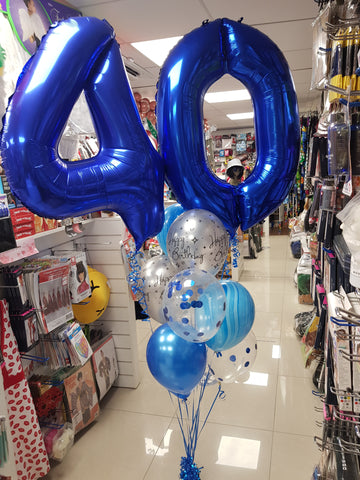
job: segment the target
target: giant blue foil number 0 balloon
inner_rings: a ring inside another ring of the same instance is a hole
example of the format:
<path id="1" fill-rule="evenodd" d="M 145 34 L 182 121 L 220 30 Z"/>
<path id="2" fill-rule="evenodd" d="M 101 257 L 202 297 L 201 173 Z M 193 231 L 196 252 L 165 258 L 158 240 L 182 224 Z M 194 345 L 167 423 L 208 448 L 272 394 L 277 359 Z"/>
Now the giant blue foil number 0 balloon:
<path id="1" fill-rule="evenodd" d="M 300 133 L 296 94 L 287 62 L 277 46 L 265 35 L 252 27 L 226 19 L 218 19 L 190 32 L 171 51 L 161 70 L 158 84 L 157 113 L 160 147 L 165 160 L 166 177 L 177 199 L 185 209 L 199 208 L 211 211 L 222 220 L 227 229 L 233 234 L 239 223 L 244 230 L 266 217 L 284 200 L 293 181 L 298 161 Z M 226 73 L 232 75 L 246 86 L 252 97 L 255 119 L 257 162 L 253 172 L 244 183 L 235 188 L 215 176 L 207 166 L 203 132 L 203 99 L 208 87 Z"/>
<path id="2" fill-rule="evenodd" d="M 115 210 L 122 216 L 139 247 L 145 239 L 158 233 L 163 224 L 163 192 L 164 170 L 163 160 L 152 146 L 142 126 L 128 82 L 113 30 L 107 22 L 92 17 L 81 17 L 66 20 L 50 28 L 36 53 L 24 68 L 8 107 L 2 132 L 1 153 L 11 189 L 30 210 L 44 217 L 63 218 L 103 209 Z M 198 208 L 208 210 L 220 218 L 232 235 L 239 224 L 245 229 L 263 218 L 277 207 L 285 197 L 294 177 L 299 153 L 299 127 L 296 97 L 287 63 L 276 45 L 265 35 L 253 28 L 227 19 L 218 19 L 188 33 L 171 52 L 162 69 L 158 83 L 157 104 L 159 138 L 168 181 L 184 209 Z M 207 167 L 203 131 L 202 100 L 208 87 L 226 73 L 230 74 L 245 84 L 251 94 L 254 106 L 258 160 L 253 174 L 242 184 L 236 188 L 218 179 Z M 86 95 L 100 145 L 100 152 L 93 158 L 79 162 L 67 162 L 59 157 L 58 144 L 69 114 L 82 89 Z"/>

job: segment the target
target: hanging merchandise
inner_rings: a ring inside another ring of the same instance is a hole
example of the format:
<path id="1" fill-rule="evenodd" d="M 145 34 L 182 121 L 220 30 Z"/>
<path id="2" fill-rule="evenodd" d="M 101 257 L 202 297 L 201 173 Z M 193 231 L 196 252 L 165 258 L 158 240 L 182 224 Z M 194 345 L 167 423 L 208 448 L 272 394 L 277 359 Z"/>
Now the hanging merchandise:
<path id="1" fill-rule="evenodd" d="M 344 30 L 340 29 L 333 38 L 331 46 L 332 50 L 331 59 L 331 66 L 329 76 L 329 82 L 331 86 L 342 89 L 343 83 L 343 69 L 344 61 L 343 57 L 344 51 Z M 337 100 L 341 99 L 341 94 L 334 91 L 330 90 L 329 96 L 330 104 Z"/>
<path id="2" fill-rule="evenodd" d="M 351 169 L 352 175 L 360 175 L 360 113 L 358 112 L 352 114 L 351 119 L 351 136 L 350 143 L 351 165 Z"/>
<path id="3" fill-rule="evenodd" d="M 78 304 L 73 304 L 72 308 L 75 319 L 80 323 L 87 324 L 94 322 L 103 314 L 107 307 L 110 297 L 110 285 L 108 280 L 105 275 L 93 268 L 88 267 L 90 285 L 91 287 L 91 295 Z"/>
<path id="4" fill-rule="evenodd" d="M 312 68 L 311 89 L 324 88 L 327 80 L 329 70 L 330 54 L 331 51 L 329 38 L 326 29 L 326 24 L 328 23 L 331 12 L 331 4 L 329 2 L 314 21 L 312 25 L 313 29 L 313 39 L 312 62 Z"/>
<path id="5" fill-rule="evenodd" d="M 0 320 L 1 342 L 0 347 L 4 357 L 4 361 L 2 368 L 6 400 L 8 405 L 8 412 L 11 430 L 7 439 L 13 443 L 18 480 L 35 480 L 44 475 L 49 471 L 49 463 L 31 395 L 28 384 L 25 378 L 16 341 L 11 328 L 8 313 L 8 305 L 6 301 L 0 300 Z M 22 401 L 17 401 L 21 395 Z"/>
<path id="6" fill-rule="evenodd" d="M 349 173 L 349 159 L 348 154 L 349 132 L 349 128 L 345 121 L 345 117 L 344 113 L 333 113 L 330 117 L 330 124 L 328 130 L 328 174 L 334 176 L 341 176 Z"/>

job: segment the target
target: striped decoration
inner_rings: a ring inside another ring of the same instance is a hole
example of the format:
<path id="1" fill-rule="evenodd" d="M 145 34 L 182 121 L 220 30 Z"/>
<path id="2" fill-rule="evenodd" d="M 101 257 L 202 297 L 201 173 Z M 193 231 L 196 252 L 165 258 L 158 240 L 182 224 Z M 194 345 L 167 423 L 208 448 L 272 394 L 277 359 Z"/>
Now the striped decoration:
<path id="1" fill-rule="evenodd" d="M 210 339 L 206 343 L 213 351 L 221 351 L 229 349 L 236 345 L 244 339 L 250 331 L 254 322 L 255 312 L 255 307 L 253 299 L 247 289 L 237 282 L 229 280 L 224 280 L 220 282 L 225 291 L 226 297 L 226 309 L 224 321 L 215 336 Z"/>

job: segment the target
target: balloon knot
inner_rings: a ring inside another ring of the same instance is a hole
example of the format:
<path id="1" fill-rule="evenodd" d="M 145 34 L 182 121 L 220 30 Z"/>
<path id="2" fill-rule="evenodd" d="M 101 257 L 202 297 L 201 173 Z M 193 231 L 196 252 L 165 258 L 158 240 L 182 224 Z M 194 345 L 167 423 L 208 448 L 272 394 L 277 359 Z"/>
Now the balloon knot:
<path id="1" fill-rule="evenodd" d="M 181 457 L 180 469 L 180 479 L 183 480 L 200 480 L 200 472 L 203 467 L 197 467 L 192 457 Z"/>

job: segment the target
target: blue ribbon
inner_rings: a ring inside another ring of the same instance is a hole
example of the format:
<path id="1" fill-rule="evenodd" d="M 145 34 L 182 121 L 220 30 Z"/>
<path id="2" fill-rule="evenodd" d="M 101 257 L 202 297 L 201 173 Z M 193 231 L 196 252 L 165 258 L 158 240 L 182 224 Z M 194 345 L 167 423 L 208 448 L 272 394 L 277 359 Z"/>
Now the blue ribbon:
<path id="1" fill-rule="evenodd" d="M 200 408 L 205 390 L 210 377 L 213 372 L 209 364 L 204 381 L 199 384 L 193 391 L 191 401 L 189 397 L 185 399 L 177 397 L 178 407 L 177 418 L 183 439 L 186 455 L 186 457 L 182 457 L 181 462 L 181 466 L 180 479 L 200 479 L 200 470 L 194 462 L 195 452 L 197 445 L 198 438 L 204 428 L 210 414 L 214 406 L 217 399 L 224 397 L 224 393 L 221 389 L 221 385 L 219 385 L 217 392 L 200 430 L 199 428 L 200 422 Z M 171 400 L 173 401 L 173 394 L 169 392 Z"/>

